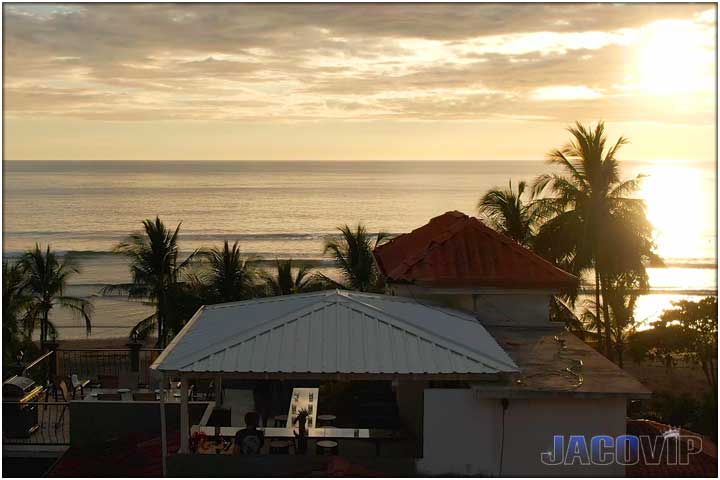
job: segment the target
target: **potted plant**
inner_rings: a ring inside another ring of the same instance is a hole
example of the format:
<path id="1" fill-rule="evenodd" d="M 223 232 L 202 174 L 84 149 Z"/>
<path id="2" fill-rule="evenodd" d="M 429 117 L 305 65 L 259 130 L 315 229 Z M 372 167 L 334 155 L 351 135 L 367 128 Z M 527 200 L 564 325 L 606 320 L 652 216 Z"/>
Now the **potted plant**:
<path id="1" fill-rule="evenodd" d="M 304 454 L 307 449 L 307 418 L 309 414 L 306 409 L 301 409 L 298 414 L 293 420 L 293 424 L 297 423 L 299 428 L 299 433 L 293 432 L 297 440 L 297 453 Z"/>

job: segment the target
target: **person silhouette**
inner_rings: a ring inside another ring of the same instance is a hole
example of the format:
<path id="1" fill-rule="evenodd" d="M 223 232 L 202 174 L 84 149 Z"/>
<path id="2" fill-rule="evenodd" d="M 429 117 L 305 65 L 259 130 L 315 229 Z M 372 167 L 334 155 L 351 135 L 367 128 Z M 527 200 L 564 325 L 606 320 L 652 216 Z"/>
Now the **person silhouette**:
<path id="1" fill-rule="evenodd" d="M 237 455 L 255 455 L 259 454 L 264 444 L 264 436 L 263 432 L 257 429 L 258 425 L 258 414 L 253 411 L 246 413 L 244 418 L 246 427 L 238 431 L 235 436 L 233 453 Z"/>

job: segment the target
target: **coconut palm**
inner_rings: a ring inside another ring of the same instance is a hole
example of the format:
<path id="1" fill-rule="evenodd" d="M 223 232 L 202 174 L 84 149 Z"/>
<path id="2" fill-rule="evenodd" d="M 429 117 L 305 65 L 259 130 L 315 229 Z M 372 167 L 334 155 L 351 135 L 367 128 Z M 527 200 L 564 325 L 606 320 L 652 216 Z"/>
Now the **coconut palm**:
<path id="1" fill-rule="evenodd" d="M 2 323 L 3 367 L 10 365 L 20 347 L 22 327 L 26 322 L 26 318 L 30 310 L 32 297 L 30 296 L 29 287 L 26 276 L 19 263 L 11 264 L 4 260 L 3 265 L 3 281 L 2 300 L 3 304 Z"/>
<path id="2" fill-rule="evenodd" d="M 493 229 L 513 239 L 522 245 L 529 246 L 532 241 L 538 222 L 540 218 L 533 202 L 524 200 L 523 197 L 526 193 L 527 184 L 523 180 L 517 184 L 517 191 L 513 189 L 512 181 L 509 181 L 506 189 L 494 188 L 485 193 L 477 205 L 479 215 L 484 218 Z"/>
<path id="3" fill-rule="evenodd" d="M 147 219 L 142 222 L 143 230 L 132 234 L 115 246 L 114 251 L 128 258 L 132 279 L 130 283 L 110 286 L 103 289 L 103 293 L 108 294 L 119 292 L 126 294 L 130 298 L 147 300 L 155 306 L 155 312 L 135 325 L 130 334 L 131 339 L 144 339 L 156 326 L 158 338 L 157 343 L 160 348 L 165 346 L 170 336 L 178 331 L 186 317 L 185 310 L 176 308 L 177 303 L 183 292 L 182 284 L 183 276 L 198 254 L 198 250 L 194 251 L 184 261 L 179 261 L 178 235 L 181 227 L 181 222 L 174 230 L 169 230 L 157 216 L 155 220 Z"/>
<path id="4" fill-rule="evenodd" d="M 276 260 L 276 268 L 275 273 L 263 272 L 262 276 L 265 282 L 266 294 L 272 296 L 286 295 L 298 293 L 322 290 L 325 284 L 319 276 L 314 274 L 309 266 L 304 265 L 294 268 L 292 259 L 284 260 Z"/>
<path id="5" fill-rule="evenodd" d="M 208 263 L 208 271 L 199 277 L 205 291 L 206 303 L 217 303 L 237 301 L 252 298 L 255 294 L 259 274 L 252 264 L 253 258 L 243 257 L 237 240 L 231 247 L 226 239 L 222 248 L 214 248 L 200 254 Z"/>
<path id="6" fill-rule="evenodd" d="M 533 189 L 534 195 L 547 194 L 545 198 L 537 200 L 544 212 L 554 212 L 552 216 L 539 230 L 534 243 L 535 250 L 578 275 L 585 269 L 593 268 L 595 275 L 595 317 L 600 318 L 600 310 L 605 313 L 603 322 L 606 354 L 612 358 L 611 322 L 607 307 L 601 304 L 600 296 L 603 288 L 603 276 L 609 276 L 614 269 L 613 264 L 640 264 L 642 257 L 619 259 L 620 255 L 616 250 L 621 244 L 609 232 L 622 232 L 624 238 L 632 238 L 632 248 L 624 249 L 648 257 L 652 255 L 652 243 L 649 238 L 652 229 L 646 218 L 644 201 L 627 197 L 638 189 L 641 176 L 625 181 L 620 179 L 619 164 L 616 156 L 621 147 L 627 143 L 627 139 L 620 137 L 613 145 L 606 149 L 607 139 L 603 122 L 598 122 L 594 129 L 578 124 L 568 129 L 573 139 L 560 149 L 551 151 L 548 157 L 549 163 L 559 166 L 563 172 L 540 175 L 536 180 Z"/>
<path id="7" fill-rule="evenodd" d="M 49 319 L 50 313 L 55 306 L 72 311 L 77 316 L 84 320 L 87 334 L 91 334 L 91 322 L 94 309 L 92 303 L 85 299 L 64 295 L 68 280 L 80 270 L 70 258 L 59 259 L 48 245 L 44 252 L 37 243 L 33 249 L 27 251 L 20 259 L 18 267 L 26 277 L 27 285 L 27 291 L 30 297 L 29 312 L 25 317 L 26 321 L 25 330 L 27 336 L 31 336 L 38 322 L 40 327 L 40 343 L 43 350 L 49 337 L 56 338 L 57 331 Z"/>
<path id="8" fill-rule="evenodd" d="M 342 281 L 338 285 L 348 289 L 366 292 L 371 291 L 382 291 L 382 277 L 377 268 L 372 251 L 380 244 L 389 238 L 388 234 L 381 232 L 374 236 L 368 233 L 364 225 L 358 224 L 354 230 L 347 225 L 338 228 L 342 237 L 338 240 L 326 240 L 323 254 L 332 256 L 341 273 Z"/>
<path id="9" fill-rule="evenodd" d="M 604 306 L 608 309 L 603 313 L 610 321 L 610 334 L 614 350 L 617 355 L 618 366 L 623 367 L 623 356 L 630 336 L 638 329 L 635 317 L 635 309 L 637 301 L 640 295 L 646 292 L 648 287 L 646 280 L 632 273 L 622 275 L 611 280 L 606 280 L 607 287 L 603 297 Z M 587 328 L 592 331 L 600 331 L 600 322 L 593 310 L 595 306 L 591 299 L 586 302 L 586 308 L 581 317 Z"/>

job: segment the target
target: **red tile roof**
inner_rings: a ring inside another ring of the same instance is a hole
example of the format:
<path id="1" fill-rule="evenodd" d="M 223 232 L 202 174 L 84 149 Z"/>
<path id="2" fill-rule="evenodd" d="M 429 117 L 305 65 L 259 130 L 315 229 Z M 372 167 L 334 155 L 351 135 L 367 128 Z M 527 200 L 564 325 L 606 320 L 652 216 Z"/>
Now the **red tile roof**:
<path id="1" fill-rule="evenodd" d="M 514 288 L 543 288 L 560 289 L 573 286 L 578 281 L 576 277 L 560 269 L 509 238 L 484 225 L 481 221 L 457 211 L 451 211 L 430 220 L 428 224 L 396 238 L 376 248 L 374 254 L 380 270 L 389 282 L 410 283 L 431 287 L 491 287 Z"/>
<path id="2" fill-rule="evenodd" d="M 654 445 L 654 439 L 670 429 L 670 426 L 650 420 L 635 420 L 627 419 L 627 434 L 640 436 L 644 452 L 658 451 L 657 457 L 646 458 L 643 454 L 639 456 L 638 463 L 626 466 L 626 477 L 717 477 L 717 446 L 707 437 L 702 438 L 702 451 L 692 455 L 683 454 L 679 458 L 688 460 L 686 465 L 680 464 L 669 464 L 668 458 L 672 459 L 676 458 L 676 451 L 664 452 Z M 687 446 L 681 437 L 680 443 L 668 443 L 668 449 L 678 448 L 687 453 Z M 681 429 L 679 434 L 703 437 L 698 434 Z"/>

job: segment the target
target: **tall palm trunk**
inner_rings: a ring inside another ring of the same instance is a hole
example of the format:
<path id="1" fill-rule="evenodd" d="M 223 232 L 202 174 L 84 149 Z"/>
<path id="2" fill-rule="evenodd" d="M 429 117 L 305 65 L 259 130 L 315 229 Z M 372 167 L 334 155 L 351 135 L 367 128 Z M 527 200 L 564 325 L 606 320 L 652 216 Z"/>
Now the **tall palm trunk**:
<path id="1" fill-rule="evenodd" d="M 613 351 L 612 336 L 612 321 L 610 316 L 609 307 L 606 300 L 607 298 L 607 293 L 606 282 L 602 275 L 599 275 L 602 304 L 601 306 L 603 314 L 603 318 L 606 355 L 612 362 L 614 357 Z"/>
<path id="2" fill-rule="evenodd" d="M 46 344 L 47 334 L 48 310 L 43 309 L 43 315 L 41 319 L 40 338 L 40 344 L 41 352 L 44 353 Z"/>
<path id="3" fill-rule="evenodd" d="M 165 346 L 166 327 L 165 320 L 167 308 L 166 303 L 165 290 L 162 284 L 157 285 L 157 303 L 156 307 L 157 319 L 158 337 L 157 342 L 158 348 L 164 348 Z"/>
<path id="4" fill-rule="evenodd" d="M 598 346 L 603 350 L 603 344 L 602 340 L 603 336 L 603 331 L 601 318 L 600 313 L 600 284 L 599 271 L 596 264 L 594 268 L 595 278 L 595 316 L 597 325 L 598 335 Z"/>
<path id="5" fill-rule="evenodd" d="M 164 348 L 164 336 L 166 335 L 165 328 L 165 302 L 164 295 L 161 293 L 158 298 L 157 313 L 158 341 L 157 342 L 158 348 Z"/>
<path id="6" fill-rule="evenodd" d="M 51 301 L 46 299 L 45 304 L 43 310 L 43 314 L 41 320 L 41 333 L 40 344 L 41 350 L 43 354 L 48 343 L 49 329 L 49 315 L 50 307 L 46 305 L 51 305 Z"/>

